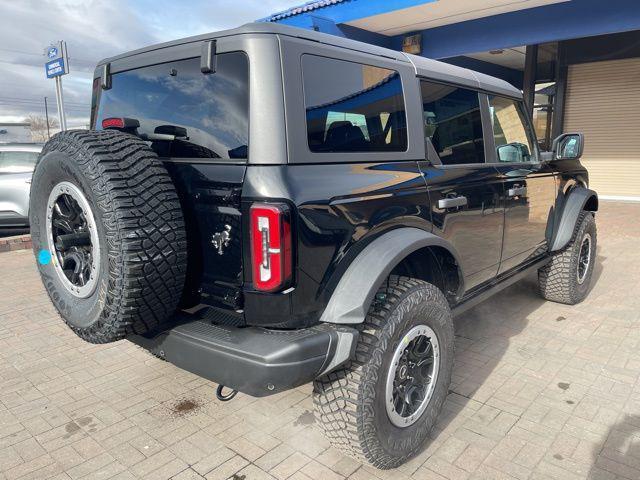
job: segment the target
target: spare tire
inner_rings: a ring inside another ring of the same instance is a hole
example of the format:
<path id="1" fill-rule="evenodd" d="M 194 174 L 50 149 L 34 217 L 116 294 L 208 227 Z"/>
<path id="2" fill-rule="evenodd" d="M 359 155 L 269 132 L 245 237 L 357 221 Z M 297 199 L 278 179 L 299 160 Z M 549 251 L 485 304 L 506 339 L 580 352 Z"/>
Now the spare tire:
<path id="1" fill-rule="evenodd" d="M 143 334 L 153 330 L 171 318 L 178 306 L 184 285 L 187 261 L 186 231 L 178 196 L 167 170 L 147 144 L 135 136 L 115 131 L 91 131 L 75 130 L 58 133 L 45 145 L 34 170 L 31 188 L 29 215 L 33 247 L 42 280 L 52 302 L 64 320 L 78 336 L 91 343 L 106 343 L 122 339 L 129 333 Z"/>

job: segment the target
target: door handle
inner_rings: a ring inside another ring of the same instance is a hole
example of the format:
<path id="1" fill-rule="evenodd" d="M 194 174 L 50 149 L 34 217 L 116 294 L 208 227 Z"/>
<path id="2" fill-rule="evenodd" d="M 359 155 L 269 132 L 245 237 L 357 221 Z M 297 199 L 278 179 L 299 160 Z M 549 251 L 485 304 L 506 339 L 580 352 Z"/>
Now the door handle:
<path id="1" fill-rule="evenodd" d="M 439 209 L 445 209 L 465 206 L 468 202 L 466 196 L 458 196 L 456 197 L 439 199 L 438 204 Z"/>
<path id="2" fill-rule="evenodd" d="M 526 196 L 527 192 L 527 190 L 526 186 L 524 186 L 514 185 L 513 187 L 508 190 L 508 195 L 509 197 L 522 196 Z"/>

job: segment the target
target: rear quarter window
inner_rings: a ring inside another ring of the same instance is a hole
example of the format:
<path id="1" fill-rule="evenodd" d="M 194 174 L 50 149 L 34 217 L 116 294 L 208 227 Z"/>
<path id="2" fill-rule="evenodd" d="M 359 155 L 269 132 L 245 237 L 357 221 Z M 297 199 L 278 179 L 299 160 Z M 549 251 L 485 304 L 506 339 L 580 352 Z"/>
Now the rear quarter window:
<path id="1" fill-rule="evenodd" d="M 248 154 L 249 118 L 249 73 L 248 58 L 243 52 L 218 54 L 216 73 L 204 75 L 200 70 L 200 58 L 194 58 L 151 66 L 114 74 L 112 78 L 112 88 L 101 92 L 95 126 L 100 130 L 103 120 L 110 118 L 130 118 L 139 121 L 138 133 L 152 141 L 152 148 L 162 157 L 246 159 Z M 175 140 L 153 139 L 168 134 L 176 136 Z"/>
<path id="2" fill-rule="evenodd" d="M 407 150 L 407 133 L 405 108 L 400 73 L 389 69 L 346 61 L 311 55 L 303 55 L 302 62 L 308 145 L 311 152 L 324 153 L 357 152 L 403 152 Z"/>

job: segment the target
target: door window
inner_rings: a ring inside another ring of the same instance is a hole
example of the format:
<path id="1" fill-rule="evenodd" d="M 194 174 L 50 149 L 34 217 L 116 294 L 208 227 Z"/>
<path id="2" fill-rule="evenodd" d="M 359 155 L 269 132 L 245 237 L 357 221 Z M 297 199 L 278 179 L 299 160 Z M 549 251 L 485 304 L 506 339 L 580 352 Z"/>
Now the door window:
<path id="1" fill-rule="evenodd" d="M 402 152 L 407 150 L 406 118 L 401 79 L 397 71 L 378 67 L 340 60 L 310 55 L 304 55 L 302 60 L 308 143 L 311 152 L 337 153 L 342 152 Z"/>
<path id="2" fill-rule="evenodd" d="M 499 163 L 512 163 L 533 162 L 537 161 L 537 150 L 535 146 L 533 135 L 528 125 L 522 103 L 508 98 L 494 96 L 490 96 L 489 101 L 491 118 L 496 150 L 496 158 Z"/>
<path id="3" fill-rule="evenodd" d="M 457 87 L 422 81 L 421 86 L 425 135 L 427 142 L 427 150 L 431 150 L 432 146 L 443 165 L 451 165 L 485 163 L 483 132 L 479 99 L 477 92 Z"/>

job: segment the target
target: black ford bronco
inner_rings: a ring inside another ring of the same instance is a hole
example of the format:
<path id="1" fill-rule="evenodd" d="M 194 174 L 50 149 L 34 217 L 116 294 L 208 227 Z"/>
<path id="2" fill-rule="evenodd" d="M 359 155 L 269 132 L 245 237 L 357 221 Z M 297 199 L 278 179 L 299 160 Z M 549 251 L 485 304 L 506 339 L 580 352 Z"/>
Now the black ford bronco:
<path id="1" fill-rule="evenodd" d="M 447 395 L 454 358 L 453 317 L 535 270 L 543 298 L 572 305 L 586 297 L 595 262 L 597 197 L 579 160 L 583 149 L 582 134 L 561 134 L 550 153 L 540 151 L 519 90 L 500 80 L 451 65 L 329 35 L 272 24 L 251 24 L 237 29 L 153 46 L 102 61 L 95 70 L 90 130 L 61 132 L 45 145 L 32 178 L 30 216 L 34 249 L 45 288 L 64 321 L 85 341 L 100 343 L 128 339 L 182 368 L 230 388 L 230 395 L 219 387 L 218 398 L 227 399 L 237 391 L 262 397 L 312 382 L 318 422 L 339 449 L 383 469 L 397 466 L 421 449 Z"/>

